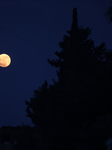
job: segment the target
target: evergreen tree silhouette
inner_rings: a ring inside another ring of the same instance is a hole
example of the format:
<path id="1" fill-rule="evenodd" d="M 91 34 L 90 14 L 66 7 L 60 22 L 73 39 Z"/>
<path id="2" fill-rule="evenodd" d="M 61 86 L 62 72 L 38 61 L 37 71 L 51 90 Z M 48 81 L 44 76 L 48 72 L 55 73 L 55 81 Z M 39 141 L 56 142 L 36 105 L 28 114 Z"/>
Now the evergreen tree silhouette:
<path id="1" fill-rule="evenodd" d="M 73 10 L 73 20 L 71 30 L 67 31 L 68 35 L 64 35 L 63 41 L 59 43 L 61 50 L 60 52 L 56 51 L 55 54 L 59 59 L 53 60 L 48 59 L 48 62 L 53 66 L 57 68 L 58 82 L 54 81 L 54 85 L 49 86 L 46 80 L 43 85 L 37 90 L 34 91 L 34 96 L 32 97 L 30 102 L 26 101 L 27 109 L 26 107 L 27 116 L 31 118 L 33 123 L 40 129 L 40 133 L 45 137 L 47 137 L 43 139 L 51 144 L 52 150 L 53 146 L 58 149 L 73 149 L 78 147 L 79 142 L 81 145 L 81 138 L 84 142 L 84 139 L 82 133 L 85 133 L 90 125 L 94 126 L 100 117 L 105 116 L 105 114 L 112 112 L 111 96 L 111 92 L 112 78 L 111 80 L 112 70 L 111 65 L 109 65 L 111 61 L 111 53 L 112 52 L 108 53 L 104 43 L 102 43 L 96 47 L 94 45 L 94 41 L 88 37 L 92 31 L 88 28 L 84 29 L 82 25 L 82 27 L 78 27 L 77 10 L 75 7 Z"/>

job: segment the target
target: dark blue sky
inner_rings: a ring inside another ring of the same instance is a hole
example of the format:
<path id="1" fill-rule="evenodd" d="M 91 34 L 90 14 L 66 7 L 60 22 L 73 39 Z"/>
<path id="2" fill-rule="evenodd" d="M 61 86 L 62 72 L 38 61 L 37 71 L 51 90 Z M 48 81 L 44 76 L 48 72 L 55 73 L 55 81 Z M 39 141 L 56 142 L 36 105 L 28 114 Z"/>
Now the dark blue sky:
<path id="1" fill-rule="evenodd" d="M 57 79 L 55 69 L 48 64 L 47 58 L 55 58 L 54 52 L 57 50 L 60 50 L 58 43 L 63 40 L 63 37 L 67 30 L 70 30 L 72 21 L 72 14 L 73 8 L 77 7 L 78 17 L 78 22 L 79 26 L 89 27 L 93 29 L 90 37 L 95 41 L 96 46 L 103 41 L 105 42 L 108 49 L 112 49 L 112 24 L 109 24 L 105 17 L 105 13 L 108 8 L 111 4 L 110 0 L 59 0 L 53 0 L 55 1 L 47 0 L 32 0 L 28 1 L 20 0 L 11 0 L 1 0 L 0 3 L 0 53 L 6 53 L 10 55 L 12 62 L 10 66 L 6 68 L 0 68 L 0 127 L 5 125 L 9 125 L 14 126 L 23 124 L 22 122 L 26 125 L 32 125 L 31 121 L 25 116 L 26 112 L 25 100 L 29 100 L 33 95 L 33 91 L 37 89 L 47 79 L 50 84 L 52 83 L 52 78 Z"/>

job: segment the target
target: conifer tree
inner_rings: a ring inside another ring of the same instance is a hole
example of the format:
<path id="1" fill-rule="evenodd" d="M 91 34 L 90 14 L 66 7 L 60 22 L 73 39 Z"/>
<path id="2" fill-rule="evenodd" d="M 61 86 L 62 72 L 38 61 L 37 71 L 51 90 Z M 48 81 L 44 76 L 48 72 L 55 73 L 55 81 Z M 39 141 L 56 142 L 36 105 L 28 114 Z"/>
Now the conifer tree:
<path id="1" fill-rule="evenodd" d="M 104 43 L 102 43 L 96 47 L 94 45 L 94 41 L 88 37 L 92 31 L 88 28 L 84 29 L 82 25 L 82 27 L 78 27 L 77 11 L 76 7 L 73 10 L 73 20 L 71 30 L 67 31 L 68 35 L 64 35 L 63 41 L 59 43 L 61 51 L 56 51 L 55 54 L 59 59 L 53 60 L 48 59 L 48 62 L 53 66 L 57 68 L 58 81 L 48 87 L 47 80 L 38 90 L 34 91 L 34 96 L 32 97 L 30 102 L 26 101 L 27 109 L 26 107 L 27 116 L 31 118 L 33 123 L 37 126 L 41 128 L 41 130 L 46 134 L 53 140 L 59 143 L 61 140 L 62 145 L 59 146 L 65 145 L 65 149 L 69 148 L 71 144 L 72 148 L 76 146 L 73 144 L 75 139 L 75 145 L 79 139 L 80 132 L 83 128 L 84 124 L 88 124 L 95 123 L 97 118 L 107 113 L 108 111 L 111 112 L 112 108 L 110 97 L 110 88 L 112 84 L 111 74 L 112 70 L 110 66 L 108 65 L 111 60 L 111 55 L 108 53 Z"/>
<path id="2" fill-rule="evenodd" d="M 68 106 L 68 103 L 72 103 L 74 108 L 71 109 L 77 110 L 72 114 L 78 112 L 78 119 L 80 116 L 81 120 L 85 119 L 84 114 L 87 119 L 88 111 L 92 111 L 91 112 L 94 117 L 101 114 L 97 114 L 99 113 L 99 107 L 101 107 L 101 99 L 99 100 L 95 97 L 101 96 L 102 84 L 104 83 L 105 73 L 107 70 L 107 65 L 106 61 L 104 62 L 103 63 L 104 58 L 106 58 L 107 51 L 105 45 L 105 43 L 101 43 L 100 45 L 96 47 L 94 45 L 94 41 L 88 37 L 92 31 L 88 28 L 84 29 L 83 27 L 78 27 L 77 10 L 78 9 L 74 8 L 73 13 L 73 20 L 72 24 L 71 29 L 70 31 L 67 31 L 68 35 L 65 35 L 63 41 L 59 43 L 61 50 L 60 52 L 56 51 L 55 54 L 58 58 L 57 60 L 49 60 L 48 58 L 48 62 L 53 66 L 59 68 L 57 72 L 58 77 L 59 81 L 58 84 L 60 88 L 60 93 L 61 97 L 64 97 L 62 99 L 66 100 Z M 94 105 L 98 106 L 97 107 L 94 113 Z M 90 115 L 89 117 L 88 115 L 88 119 L 90 119 Z M 92 117 L 91 117 L 92 120 L 94 118 Z M 78 110 L 77 109 L 77 105 L 78 106 Z M 81 114 L 79 114 L 80 111 Z"/>

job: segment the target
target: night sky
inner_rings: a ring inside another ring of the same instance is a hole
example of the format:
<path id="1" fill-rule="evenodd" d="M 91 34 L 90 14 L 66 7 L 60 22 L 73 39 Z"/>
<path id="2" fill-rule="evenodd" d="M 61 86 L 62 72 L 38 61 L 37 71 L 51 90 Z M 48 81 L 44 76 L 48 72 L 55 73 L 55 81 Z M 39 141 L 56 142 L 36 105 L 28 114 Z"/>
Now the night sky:
<path id="1" fill-rule="evenodd" d="M 96 46 L 104 41 L 108 49 L 112 49 L 112 23 L 109 24 L 105 17 L 105 13 L 111 4 L 110 0 L 52 0 L 31 0 L 27 1 L 23 0 L 4 0 L 0 0 L 0 54 L 5 53 L 10 55 L 12 62 L 10 66 L 6 68 L 0 68 L 0 126 L 15 126 L 22 125 L 23 122 L 26 125 L 32 125 L 31 120 L 24 115 L 26 114 L 25 109 L 26 109 L 25 100 L 29 101 L 33 95 L 33 91 L 43 84 L 43 82 L 47 79 L 49 84 L 52 84 L 52 78 L 57 79 L 56 73 L 56 69 L 51 66 L 47 61 L 48 58 L 52 59 L 55 58 L 54 52 L 60 50 L 59 44 L 58 43 L 62 41 L 65 34 L 67 34 L 66 30 L 70 30 L 72 22 L 72 18 L 73 8 L 77 8 L 78 18 L 78 22 L 79 26 L 89 27 L 93 29 L 90 37 L 95 41 Z"/>

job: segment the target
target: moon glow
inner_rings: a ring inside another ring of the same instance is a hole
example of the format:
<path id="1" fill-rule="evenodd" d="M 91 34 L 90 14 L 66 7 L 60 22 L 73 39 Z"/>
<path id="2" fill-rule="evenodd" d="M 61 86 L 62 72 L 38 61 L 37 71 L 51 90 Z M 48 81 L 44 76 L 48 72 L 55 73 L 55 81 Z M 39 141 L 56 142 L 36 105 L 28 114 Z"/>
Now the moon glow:
<path id="1" fill-rule="evenodd" d="M 8 67 L 10 65 L 11 61 L 11 59 L 9 55 L 5 54 L 1 54 L 0 57 L 0 67 Z"/>

